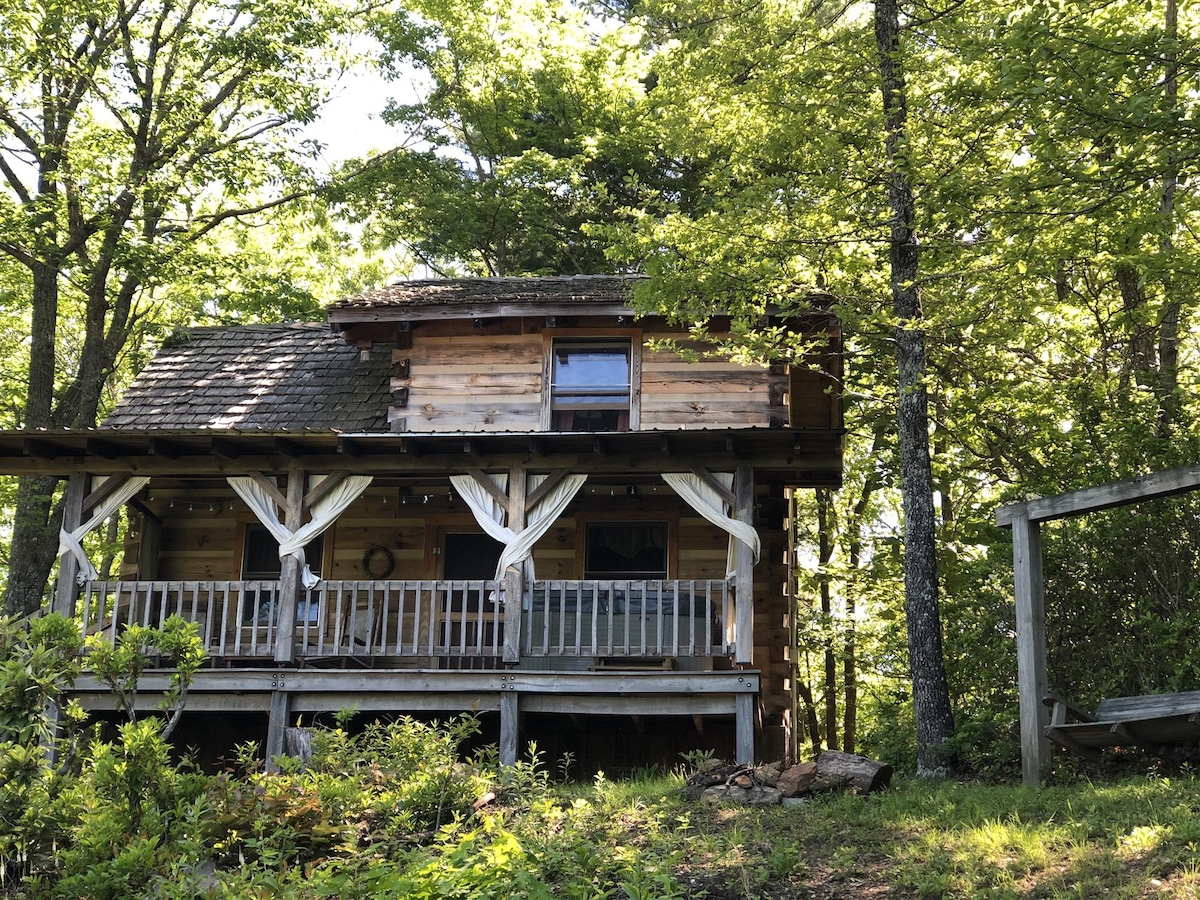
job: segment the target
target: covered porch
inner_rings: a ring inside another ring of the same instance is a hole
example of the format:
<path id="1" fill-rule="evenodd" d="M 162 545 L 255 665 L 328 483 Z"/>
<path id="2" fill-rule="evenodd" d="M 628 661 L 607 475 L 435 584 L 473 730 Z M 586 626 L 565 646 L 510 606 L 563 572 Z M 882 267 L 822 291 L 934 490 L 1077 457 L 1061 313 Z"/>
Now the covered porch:
<path id="1" fill-rule="evenodd" d="M 62 557 L 54 607 L 79 618 L 84 633 L 111 640 L 130 624 L 156 624 L 175 614 L 196 623 L 212 663 L 198 682 L 194 708 L 268 708 L 273 724 L 267 752 L 281 750 L 282 728 L 295 713 L 350 704 L 364 710 L 496 708 L 502 715 L 505 752 L 515 759 L 520 710 L 610 715 L 736 716 L 738 758 L 751 760 L 768 690 L 772 712 L 786 702 L 786 671 L 776 662 L 760 671 L 786 613 L 785 486 L 797 483 L 837 483 L 840 437 L 821 431 L 768 429 L 721 432 L 520 435 L 508 434 L 437 435 L 106 432 L 43 433 L 0 444 L 0 463 L 10 470 L 69 474 L 64 531 L 70 535 L 124 503 L 134 525 L 123 570 L 103 579 L 68 548 Z M 592 524 L 660 521 L 670 535 L 662 571 L 598 576 L 587 569 L 582 537 Z M 444 537 L 451 532 L 483 530 L 507 548 L 523 539 L 526 547 L 490 577 L 447 578 Z M 242 577 L 243 533 L 252 525 L 276 534 L 283 559 L 274 577 Z M 296 550 L 312 542 L 315 521 L 326 522 L 325 550 L 306 559 L 321 575 L 309 580 Z M 672 472 L 709 497 L 707 503 L 688 500 L 664 479 Z M 258 485 L 258 501 L 248 501 L 231 487 L 234 479 Z M 330 519 L 318 508 L 345 492 L 349 504 Z M 757 565 L 758 522 L 764 526 L 769 565 Z M 513 708 L 504 691 L 528 694 Z M 497 691 L 480 699 L 480 677 Z M 526 565 L 534 543 L 537 571 Z"/>

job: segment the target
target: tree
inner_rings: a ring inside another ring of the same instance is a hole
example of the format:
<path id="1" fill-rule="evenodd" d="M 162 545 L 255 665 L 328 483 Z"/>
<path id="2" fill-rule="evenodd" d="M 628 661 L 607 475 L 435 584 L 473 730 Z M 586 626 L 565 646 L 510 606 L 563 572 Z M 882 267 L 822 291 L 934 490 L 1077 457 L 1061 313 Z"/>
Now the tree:
<path id="1" fill-rule="evenodd" d="M 410 101 L 391 100 L 382 117 L 400 130 L 404 145 L 387 154 L 369 177 L 360 180 L 342 197 L 351 216 L 367 225 L 367 234 L 379 244 L 406 247 L 423 266 L 438 272 L 489 275 L 601 273 L 612 269 L 601 242 L 587 226 L 612 220 L 622 208 L 636 202 L 635 182 L 670 178 L 652 147 L 640 139 L 636 108 L 643 91 L 644 63 L 635 28 L 592 16 L 566 0 L 527 0 L 502 4 L 439 0 L 422 0 L 376 16 L 374 30 L 384 48 L 382 67 L 396 82 L 417 81 L 420 97 Z"/>
<path id="2" fill-rule="evenodd" d="M 300 139 L 299 128 L 315 116 L 335 54 L 334 39 L 347 14 L 334 4 L 195 0 L 181 5 L 167 0 L 105 0 L 85 5 L 55 0 L 37 0 L 30 4 L 7 4 L 0 13 L 3 79 L 10 88 L 0 106 L 0 173 L 8 189 L 0 199 L 0 252 L 26 270 L 29 288 L 29 358 L 19 425 L 28 428 L 94 425 L 105 388 L 133 336 L 175 284 L 210 265 L 220 231 L 314 190 L 313 147 Z M 36 610 L 54 556 L 58 518 L 52 513 L 55 479 L 29 476 L 20 482 L 5 607 L 13 612 Z"/>
<path id="3" fill-rule="evenodd" d="M 884 122 L 885 175 L 890 228 L 889 245 L 890 290 L 895 318 L 894 341 L 897 370 L 897 426 L 904 521 L 905 561 L 905 608 L 917 735 L 918 775 L 945 772 L 947 760 L 943 748 L 952 737 L 954 726 L 943 657 L 941 616 L 939 611 L 932 467 L 930 455 L 925 335 L 919 288 L 920 266 L 917 235 L 916 202 L 908 168 L 911 146 L 908 130 L 907 97 L 898 0 L 874 0 L 874 21 Z"/>

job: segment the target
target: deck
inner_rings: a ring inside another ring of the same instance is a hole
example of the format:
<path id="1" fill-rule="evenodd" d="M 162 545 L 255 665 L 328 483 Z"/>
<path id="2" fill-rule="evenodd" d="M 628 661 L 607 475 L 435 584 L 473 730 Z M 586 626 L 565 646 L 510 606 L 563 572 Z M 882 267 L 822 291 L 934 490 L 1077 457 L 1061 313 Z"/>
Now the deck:
<path id="1" fill-rule="evenodd" d="M 324 581 L 299 595 L 294 627 L 284 634 L 277 626 L 281 589 L 279 581 L 94 581 L 85 585 L 77 607 L 84 636 L 114 641 L 129 625 L 157 625 L 173 614 L 196 624 L 211 665 L 196 673 L 187 706 L 194 711 L 267 713 L 270 717 L 267 756 L 282 752 L 282 725 L 297 714 L 329 712 L 352 707 L 365 712 L 499 711 L 501 723 L 501 759 L 516 761 L 520 714 L 732 716 L 736 721 L 739 759 L 753 757 L 755 701 L 762 685 L 759 671 L 734 667 L 736 610 L 730 580 L 535 581 L 509 600 L 500 581 Z M 86 710 L 112 709 L 107 687 L 85 673 L 72 692 Z M 168 684 L 169 672 L 151 667 L 139 680 L 139 701 L 149 711 Z M 505 630 L 517 628 L 520 656 L 505 663 Z M 281 642 L 290 638 L 289 653 L 280 654 Z"/>

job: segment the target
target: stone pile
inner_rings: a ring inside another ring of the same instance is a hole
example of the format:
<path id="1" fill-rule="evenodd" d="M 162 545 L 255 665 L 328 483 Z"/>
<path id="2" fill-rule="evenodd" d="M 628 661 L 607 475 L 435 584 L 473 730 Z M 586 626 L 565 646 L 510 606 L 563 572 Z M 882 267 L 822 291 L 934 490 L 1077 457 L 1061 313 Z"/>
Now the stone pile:
<path id="1" fill-rule="evenodd" d="M 717 760 L 709 760 L 687 779 L 683 792 L 688 799 L 710 802 L 726 802 L 747 805 L 772 805 L 787 801 L 798 802 L 809 796 L 830 791 L 847 790 L 857 793 L 867 793 L 885 788 L 890 782 L 892 766 L 868 758 L 827 749 L 816 760 L 789 765 L 779 762 L 756 766 L 729 765 Z"/>

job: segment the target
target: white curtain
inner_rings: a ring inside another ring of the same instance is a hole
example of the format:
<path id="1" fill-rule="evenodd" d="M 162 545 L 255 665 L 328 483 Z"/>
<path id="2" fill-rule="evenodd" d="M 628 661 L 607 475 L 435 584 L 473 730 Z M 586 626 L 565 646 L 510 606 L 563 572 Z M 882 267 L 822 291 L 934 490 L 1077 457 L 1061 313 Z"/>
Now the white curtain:
<path id="1" fill-rule="evenodd" d="M 98 572 L 87 557 L 81 543 L 83 538 L 116 511 L 151 480 L 148 476 L 135 476 L 129 478 L 102 503 L 98 506 L 88 521 L 69 532 L 61 528 L 58 555 L 70 552 L 80 565 L 76 581 L 81 585 L 98 577 Z"/>
<path id="2" fill-rule="evenodd" d="M 310 570 L 305 558 L 304 547 L 327 529 L 355 499 L 359 497 L 372 481 L 372 476 L 352 475 L 345 478 L 310 509 L 311 520 L 293 532 L 280 521 L 271 495 L 252 478 L 244 476 L 231 476 L 226 480 L 251 510 L 257 519 L 278 542 L 280 560 L 292 556 L 300 561 L 302 568 L 301 578 L 304 588 L 313 588 L 321 579 Z M 319 483 L 320 477 L 313 482 Z"/>
<path id="3" fill-rule="evenodd" d="M 729 505 L 725 503 L 720 494 L 694 473 L 663 473 L 662 477 L 673 490 L 704 518 L 726 531 L 730 536 L 726 578 L 736 575 L 736 541 L 741 541 L 751 548 L 756 564 L 760 557 L 761 548 L 759 535 L 753 526 L 731 517 Z M 732 489 L 734 477 L 732 473 L 713 473 L 713 477 L 726 489 Z"/>
<path id="4" fill-rule="evenodd" d="M 518 534 L 503 524 L 506 511 L 497 499 L 468 475 L 450 475 L 451 483 L 467 503 L 480 526 L 491 536 L 504 545 L 495 574 L 496 580 L 501 580 L 510 565 L 522 565 L 526 579 L 531 582 L 535 577 L 532 558 L 532 547 L 550 528 L 586 481 L 586 475 L 573 474 L 565 477 L 527 512 L 525 528 Z M 527 495 L 535 490 L 550 476 L 541 474 L 527 476 Z M 502 475 L 487 475 L 501 491 L 505 490 L 507 476 Z"/>

